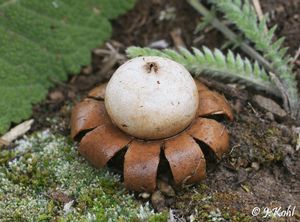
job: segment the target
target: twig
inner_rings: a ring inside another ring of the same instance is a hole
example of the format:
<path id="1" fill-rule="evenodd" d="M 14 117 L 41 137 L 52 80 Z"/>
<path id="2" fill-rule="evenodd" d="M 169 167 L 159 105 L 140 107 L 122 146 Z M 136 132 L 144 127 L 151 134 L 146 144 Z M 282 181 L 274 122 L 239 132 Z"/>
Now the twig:
<path id="1" fill-rule="evenodd" d="M 9 142 L 1 138 L 0 139 L 0 148 L 1 146 L 1 145 L 8 146 L 9 144 Z"/>
<path id="2" fill-rule="evenodd" d="M 260 3 L 260 1 L 258 0 L 252 0 L 253 5 L 259 20 L 262 21 L 264 16 L 263 15 L 262 9 Z M 266 27 L 265 26 L 265 30 L 266 34 L 268 32 L 268 28 Z"/>
<path id="3" fill-rule="evenodd" d="M 171 37 L 174 43 L 174 44 L 178 50 L 181 47 L 186 47 L 186 46 L 183 40 L 181 35 L 182 33 L 180 28 L 176 28 L 170 32 Z"/>
<path id="4" fill-rule="evenodd" d="M 126 59 L 125 58 L 125 56 L 119 53 L 117 49 L 111 44 L 109 42 L 105 44 L 107 45 L 105 46 L 109 49 L 107 50 L 102 50 L 103 53 L 104 51 L 106 56 L 103 60 L 101 64 L 101 68 L 99 72 L 97 73 L 100 73 L 106 77 L 109 77 L 109 70 L 113 69 L 112 68 L 118 61 Z M 107 53 L 108 52 L 110 53 Z"/>
<path id="5" fill-rule="evenodd" d="M 260 1 L 258 0 L 252 0 L 253 5 L 259 20 L 262 21 L 264 16 L 263 15 L 262 9 L 260 3 Z M 264 31 L 267 33 L 268 32 L 268 28 L 266 26 Z"/>
<path id="6" fill-rule="evenodd" d="M 269 71 L 273 71 L 269 62 L 254 49 L 246 43 L 244 42 L 239 43 L 237 40 L 238 38 L 236 34 L 232 31 L 225 25 L 216 18 L 214 18 L 211 23 L 212 25 L 220 31 L 231 41 L 237 44 L 239 44 L 242 50 L 251 57 L 256 60 Z M 210 11 L 203 6 L 198 0 L 187 0 L 190 5 L 201 14 L 204 16 L 210 16 Z"/>
<path id="7" fill-rule="evenodd" d="M 18 125 L 11 129 L 11 130 L 1 137 L 2 142 L 3 141 L 6 141 L 8 144 L 15 140 L 16 139 L 20 136 L 24 135 L 26 132 L 30 130 L 32 123 L 33 125 L 34 120 L 32 119 L 30 119 Z"/>
<path id="8" fill-rule="evenodd" d="M 253 5 L 259 19 L 260 20 L 264 19 L 263 18 L 263 13 L 261 8 L 260 1 L 258 0 L 252 0 Z"/>
<path id="9" fill-rule="evenodd" d="M 255 115 L 258 116 L 259 116 L 259 114 L 254 108 L 250 102 L 248 102 L 248 104 L 252 110 Z"/>

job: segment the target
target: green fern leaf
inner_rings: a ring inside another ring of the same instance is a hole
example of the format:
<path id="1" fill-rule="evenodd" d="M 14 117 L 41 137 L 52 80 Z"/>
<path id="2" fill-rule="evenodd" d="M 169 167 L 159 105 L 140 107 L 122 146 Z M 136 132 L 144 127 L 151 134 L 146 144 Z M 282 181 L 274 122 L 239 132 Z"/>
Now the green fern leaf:
<path id="1" fill-rule="evenodd" d="M 296 78 L 295 74 L 292 73 L 292 68 L 289 64 L 291 57 L 286 54 L 286 49 L 281 50 L 282 44 L 285 38 L 281 38 L 274 42 L 273 41 L 274 33 L 276 29 L 276 26 L 273 27 L 268 31 L 266 33 L 267 27 L 266 21 L 268 16 L 264 16 L 264 18 L 262 21 L 258 21 L 256 13 L 249 0 L 243 1 L 244 2 L 233 0 L 211 0 L 217 7 L 217 9 L 221 11 L 225 14 L 226 18 L 235 23 L 239 29 L 243 32 L 248 39 L 255 43 L 255 47 L 262 52 L 265 57 L 270 61 L 271 65 L 271 69 L 278 75 L 287 91 L 292 117 L 296 117 L 300 105 L 299 95 L 297 91 Z"/>
<path id="2" fill-rule="evenodd" d="M 262 90 L 266 91 L 275 95 L 279 95 L 279 93 L 275 86 L 271 82 L 268 76 L 264 70 L 260 68 L 256 62 L 253 66 L 248 59 L 243 60 L 239 55 L 235 56 L 230 50 L 226 56 L 220 51 L 216 49 L 214 53 L 209 49 L 203 46 L 203 52 L 193 47 L 193 54 L 186 49 L 182 49 L 178 52 L 169 49 L 161 51 L 149 48 L 129 47 L 126 51 L 127 55 L 131 58 L 139 56 L 158 56 L 171 59 L 183 65 L 192 73 L 196 76 L 206 76 L 219 79 L 226 80 L 230 82 L 240 82 L 246 85 Z"/>
<path id="3" fill-rule="evenodd" d="M 134 5 L 134 0 L 88 0 L 84 1 L 76 0 L 72 1 L 62 0 L 25 0 L 21 1 L 3 0 L 0 3 L 0 68 L 0 134 L 5 132 L 9 127 L 11 122 L 17 123 L 30 116 L 32 105 L 42 100 L 45 96 L 49 87 L 53 86 L 53 81 L 63 81 L 67 79 L 67 74 L 73 74 L 78 73 L 82 65 L 86 65 L 90 63 L 90 53 L 91 49 L 101 44 L 111 36 L 111 27 L 109 20 L 123 13 Z"/>
<path id="4" fill-rule="evenodd" d="M 215 59 L 219 67 L 226 67 L 226 58 L 220 50 L 216 49 L 215 49 L 214 53 Z"/>

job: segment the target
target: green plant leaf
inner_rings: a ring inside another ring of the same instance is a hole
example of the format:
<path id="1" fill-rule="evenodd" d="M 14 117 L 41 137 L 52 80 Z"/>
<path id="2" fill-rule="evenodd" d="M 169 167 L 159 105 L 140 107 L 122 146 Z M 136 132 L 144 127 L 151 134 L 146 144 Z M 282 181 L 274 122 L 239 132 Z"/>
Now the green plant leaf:
<path id="1" fill-rule="evenodd" d="M 271 94 L 278 96 L 280 91 L 272 84 L 264 69 L 260 68 L 256 61 L 253 66 L 248 59 L 242 59 L 239 53 L 235 56 L 230 50 L 226 56 L 221 51 L 217 49 L 213 51 L 204 46 L 202 51 L 194 47 L 192 53 L 184 48 L 180 48 L 179 52 L 170 49 L 166 49 L 161 51 L 155 49 L 135 47 L 133 46 L 126 49 L 127 57 L 133 58 L 139 56 L 158 56 L 171 59 L 185 66 L 195 77 L 202 76 L 206 76 L 211 78 L 215 78 L 221 81 L 234 82 L 239 82 L 247 86 L 256 88 L 256 89 L 265 91 Z"/>
<path id="2" fill-rule="evenodd" d="M 48 88 L 54 85 L 54 82 L 67 80 L 67 74 L 74 74 L 78 73 L 81 67 L 90 63 L 90 53 L 91 49 L 102 44 L 106 40 L 110 37 L 112 28 L 109 19 L 115 18 L 122 13 L 131 8 L 134 4 L 135 0 L 75 0 L 71 1 L 63 0 L 25 0 L 21 1 L 15 0 L 0 0 L 0 92 L 1 96 L 0 101 L 0 134 L 5 132 L 12 122 L 17 123 L 30 116 L 32 104 L 39 102 L 45 97 Z"/>
<path id="3" fill-rule="evenodd" d="M 246 37 L 254 43 L 256 49 L 261 52 L 264 56 L 271 64 L 271 69 L 279 78 L 283 85 L 288 97 L 289 109 L 293 118 L 296 118 L 300 114 L 299 110 L 300 106 L 299 94 L 297 88 L 296 75 L 292 71 L 292 64 L 289 63 L 291 56 L 286 54 L 287 49 L 282 47 L 284 38 L 280 38 L 273 42 L 275 32 L 277 25 L 274 26 L 267 32 L 267 14 L 261 21 L 257 18 L 256 13 L 249 0 L 244 1 L 228 0 L 209 0 L 216 6 L 218 10 L 224 13 L 227 19 L 235 23 L 238 28 L 244 33 Z"/>

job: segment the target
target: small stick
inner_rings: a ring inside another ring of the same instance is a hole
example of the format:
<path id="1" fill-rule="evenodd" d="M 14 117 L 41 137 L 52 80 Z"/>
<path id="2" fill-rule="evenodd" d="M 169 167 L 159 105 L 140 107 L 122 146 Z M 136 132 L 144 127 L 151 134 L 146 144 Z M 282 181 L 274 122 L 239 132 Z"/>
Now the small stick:
<path id="1" fill-rule="evenodd" d="M 263 19 L 263 13 L 261 8 L 260 1 L 258 0 L 252 0 L 253 5 L 256 12 L 260 21 L 261 20 Z"/>
<path id="2" fill-rule="evenodd" d="M 252 0 L 253 5 L 259 20 L 259 21 L 263 21 L 262 20 L 264 16 L 262 10 L 261 5 L 259 0 Z M 265 31 L 266 34 L 268 32 L 268 28 L 266 26 L 264 31 Z"/>
<path id="3" fill-rule="evenodd" d="M 176 48 L 179 49 L 181 47 L 186 47 L 186 46 L 183 40 L 181 35 L 182 33 L 181 29 L 179 28 L 177 28 L 173 30 L 170 33 L 170 34 Z"/>
<path id="4" fill-rule="evenodd" d="M 32 119 L 25 121 L 11 129 L 11 130 L 1 137 L 1 141 L 5 141 L 9 144 L 20 136 L 24 135 L 26 132 L 30 130 L 32 123 L 33 125 L 34 120 Z"/>
<path id="5" fill-rule="evenodd" d="M 1 146 L 1 145 L 8 146 L 9 144 L 9 142 L 1 138 L 0 139 L 0 148 Z"/>

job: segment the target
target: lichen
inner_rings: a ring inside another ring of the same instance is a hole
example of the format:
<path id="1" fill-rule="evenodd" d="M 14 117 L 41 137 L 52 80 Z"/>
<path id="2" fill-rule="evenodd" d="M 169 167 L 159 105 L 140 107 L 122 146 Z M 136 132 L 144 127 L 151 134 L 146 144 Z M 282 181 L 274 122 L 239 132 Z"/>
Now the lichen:
<path id="1" fill-rule="evenodd" d="M 106 169 L 98 170 L 91 167 L 83 158 L 78 155 L 76 145 L 61 135 L 54 135 L 49 129 L 17 141 L 15 149 L 0 151 L 0 221 L 57 221 L 61 222 L 72 221 L 166 221 L 166 213 L 157 214 L 152 210 L 148 203 L 144 204 L 139 203 L 125 190 L 120 181 L 120 176 L 114 174 Z"/>

